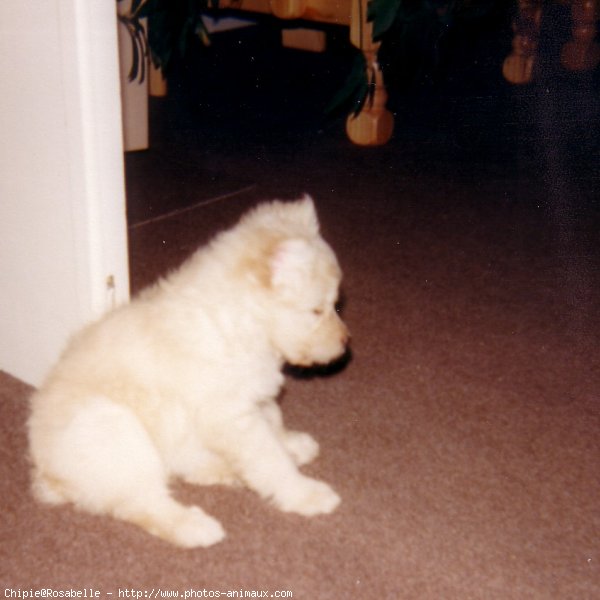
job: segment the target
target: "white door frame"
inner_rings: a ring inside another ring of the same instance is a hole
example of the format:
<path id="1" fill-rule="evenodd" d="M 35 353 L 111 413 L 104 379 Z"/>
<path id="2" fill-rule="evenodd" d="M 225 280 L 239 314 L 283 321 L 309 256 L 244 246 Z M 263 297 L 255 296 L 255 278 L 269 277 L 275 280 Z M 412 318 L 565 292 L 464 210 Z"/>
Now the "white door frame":
<path id="1" fill-rule="evenodd" d="M 116 11 L 116 1 L 55 0 L 48 2 L 23 2 L 19 0 L 1 0 L 0 5 L 0 200 L 0 369 L 38 386 L 71 333 L 115 304 L 129 299 L 129 284 Z"/>

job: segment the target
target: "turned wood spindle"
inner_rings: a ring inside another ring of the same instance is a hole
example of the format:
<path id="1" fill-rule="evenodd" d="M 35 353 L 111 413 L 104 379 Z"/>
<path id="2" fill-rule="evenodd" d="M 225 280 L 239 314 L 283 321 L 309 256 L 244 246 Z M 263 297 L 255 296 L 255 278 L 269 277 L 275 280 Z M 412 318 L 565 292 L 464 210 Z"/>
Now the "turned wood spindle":
<path id="1" fill-rule="evenodd" d="M 346 132 L 351 141 L 355 144 L 369 146 L 386 144 L 392 136 L 394 125 L 394 118 L 392 114 L 385 106 L 387 98 L 382 72 L 377 60 L 377 54 L 380 44 L 372 40 L 372 23 L 367 22 L 367 0 L 352 0 L 352 7 L 350 37 L 352 44 L 363 52 L 366 62 L 367 76 L 373 87 L 362 108 L 361 112 L 357 115 L 349 115 L 346 122 Z"/>
<path id="2" fill-rule="evenodd" d="M 537 51 L 542 9 L 541 0 L 518 0 L 518 13 L 513 23 L 514 35 L 512 45 L 512 52 L 505 60 L 503 66 L 503 74 L 506 80 L 515 84 L 523 84 L 531 81 L 533 69 L 537 56 Z"/>
<path id="3" fill-rule="evenodd" d="M 571 12 L 572 16 L 572 39 L 563 46 L 561 54 L 561 62 L 565 68 L 573 71 L 590 70 L 596 67 L 600 60 L 600 45 L 594 41 L 596 33 L 597 4 L 596 0 L 572 0 Z"/>

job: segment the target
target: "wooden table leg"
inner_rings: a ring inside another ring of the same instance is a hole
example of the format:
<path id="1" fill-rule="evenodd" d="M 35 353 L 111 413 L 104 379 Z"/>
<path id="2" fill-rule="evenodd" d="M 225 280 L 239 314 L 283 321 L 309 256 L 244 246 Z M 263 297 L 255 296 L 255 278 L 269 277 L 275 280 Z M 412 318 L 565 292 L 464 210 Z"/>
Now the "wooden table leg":
<path id="1" fill-rule="evenodd" d="M 596 67 L 600 60 L 600 45 L 594 41 L 596 33 L 597 4 L 596 0 L 572 0 L 572 39 L 563 46 L 561 54 L 561 62 L 565 68 L 573 71 L 584 70 L 590 70 Z"/>
<path id="2" fill-rule="evenodd" d="M 357 115 L 353 114 L 348 117 L 346 123 L 346 132 L 352 142 L 359 145 L 371 146 L 385 144 L 392 136 L 394 125 L 394 118 L 392 114 L 385 106 L 387 98 L 382 72 L 377 60 L 377 54 L 380 44 L 372 41 L 372 24 L 367 21 L 367 0 L 352 0 L 352 10 L 350 32 L 351 43 L 363 52 L 366 62 L 367 77 L 371 87 L 370 92 L 365 101 L 361 111 Z"/>
<path id="3" fill-rule="evenodd" d="M 518 0 L 518 13 L 513 22 L 514 35 L 512 45 L 512 52 L 505 60 L 503 66 L 503 74 L 506 80 L 515 84 L 525 84 L 531 81 L 533 69 L 536 60 L 542 10 L 542 0 Z"/>

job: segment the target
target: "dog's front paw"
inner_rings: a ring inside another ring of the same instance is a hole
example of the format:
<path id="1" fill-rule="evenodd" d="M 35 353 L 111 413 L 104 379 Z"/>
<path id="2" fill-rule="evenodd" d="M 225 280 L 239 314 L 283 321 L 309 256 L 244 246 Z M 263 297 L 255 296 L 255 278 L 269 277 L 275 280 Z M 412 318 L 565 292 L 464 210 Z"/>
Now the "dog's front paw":
<path id="1" fill-rule="evenodd" d="M 312 516 L 320 514 L 327 514 L 333 512 L 341 500 L 335 491 L 326 483 L 306 477 L 302 477 L 300 485 L 294 486 L 294 491 L 287 489 L 285 495 L 277 498 L 276 503 L 280 509 L 286 512 L 292 512 L 306 516 Z"/>
<path id="2" fill-rule="evenodd" d="M 319 455 L 319 444 L 309 434 L 301 432 L 291 431 L 285 433 L 284 445 L 298 466 L 307 464 L 314 460 Z"/>

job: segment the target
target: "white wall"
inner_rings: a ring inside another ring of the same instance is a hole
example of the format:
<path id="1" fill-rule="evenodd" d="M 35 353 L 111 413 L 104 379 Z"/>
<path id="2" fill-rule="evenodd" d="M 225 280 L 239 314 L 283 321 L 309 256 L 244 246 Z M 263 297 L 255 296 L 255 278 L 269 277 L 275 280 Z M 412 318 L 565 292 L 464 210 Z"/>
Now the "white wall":
<path id="1" fill-rule="evenodd" d="M 115 1 L 87 2 L 76 0 L 50 0 L 46 2 L 24 2 L 20 0 L 1 0 L 0 9 L 0 368 L 37 386 L 71 334 L 78 327 L 102 313 L 113 302 L 128 298 L 128 275 L 116 26 Z M 115 289 L 106 283 L 112 277 Z"/>

